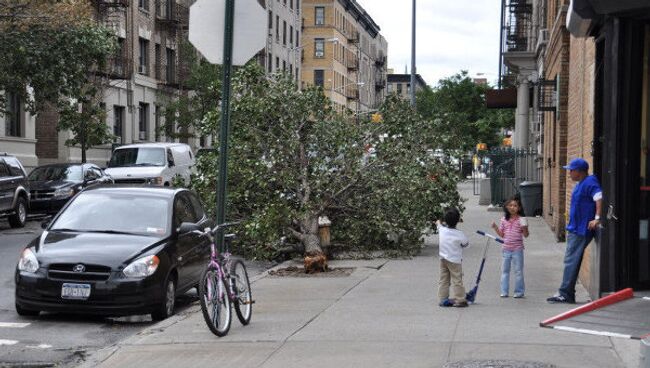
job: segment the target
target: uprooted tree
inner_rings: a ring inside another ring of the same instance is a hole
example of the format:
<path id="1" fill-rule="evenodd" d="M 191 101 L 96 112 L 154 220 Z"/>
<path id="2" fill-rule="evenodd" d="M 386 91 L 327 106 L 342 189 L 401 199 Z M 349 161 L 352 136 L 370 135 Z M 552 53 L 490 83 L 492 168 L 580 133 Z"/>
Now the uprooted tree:
<path id="1" fill-rule="evenodd" d="M 326 216 L 333 222 L 334 240 L 354 247 L 405 250 L 417 248 L 423 230 L 446 205 L 463 206 L 456 188 L 456 176 L 452 168 L 432 157 L 428 149 L 435 147 L 436 135 L 427 122 L 421 119 L 404 101 L 390 97 L 381 109 L 382 122 L 373 122 L 365 116 L 356 117 L 335 112 L 320 88 L 297 89 L 290 77 L 267 78 L 259 67 L 250 65 L 237 71 L 233 83 L 233 92 L 227 210 L 230 218 L 244 219 L 244 229 L 241 243 L 249 247 L 241 249 L 254 256 L 267 258 L 286 248 L 277 242 L 284 235 L 296 240 L 290 249 L 306 256 L 328 254 L 319 240 L 319 218 Z M 216 154 L 201 157 L 192 185 L 208 204 L 213 204 L 217 173 Z M 216 133 L 219 122 L 219 112 L 211 111 L 201 121 L 200 131 Z"/>

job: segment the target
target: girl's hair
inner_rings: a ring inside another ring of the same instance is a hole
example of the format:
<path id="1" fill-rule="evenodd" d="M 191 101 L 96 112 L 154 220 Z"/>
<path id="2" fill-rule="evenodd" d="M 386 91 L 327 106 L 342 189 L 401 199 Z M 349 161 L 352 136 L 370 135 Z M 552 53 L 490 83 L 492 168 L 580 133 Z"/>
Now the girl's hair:
<path id="1" fill-rule="evenodd" d="M 507 200 L 506 200 L 503 206 L 503 210 L 505 215 L 505 220 L 510 220 L 511 215 L 510 214 L 507 208 L 508 204 L 514 200 L 517 204 L 519 208 L 519 216 L 524 217 L 525 217 L 524 210 L 519 196 L 514 196 Z"/>

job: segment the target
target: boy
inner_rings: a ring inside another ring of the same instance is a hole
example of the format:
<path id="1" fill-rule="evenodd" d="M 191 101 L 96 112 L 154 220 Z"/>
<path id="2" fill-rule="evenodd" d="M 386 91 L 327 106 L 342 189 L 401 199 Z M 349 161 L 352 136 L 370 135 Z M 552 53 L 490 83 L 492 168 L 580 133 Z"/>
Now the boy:
<path id="1" fill-rule="evenodd" d="M 460 219 L 460 212 L 455 208 L 449 208 L 445 210 L 443 225 L 439 220 L 437 221 L 439 238 L 440 277 L 438 295 L 441 307 L 467 307 L 466 295 L 462 279 L 462 250 L 469 246 L 469 241 L 463 232 L 455 228 Z M 450 284 L 452 294 L 450 299 Z"/>

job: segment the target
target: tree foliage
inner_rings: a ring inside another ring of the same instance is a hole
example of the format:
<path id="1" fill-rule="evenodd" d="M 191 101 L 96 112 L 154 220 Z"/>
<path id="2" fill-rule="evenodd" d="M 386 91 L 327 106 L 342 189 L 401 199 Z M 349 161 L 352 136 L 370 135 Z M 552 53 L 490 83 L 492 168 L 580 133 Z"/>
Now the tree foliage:
<path id="1" fill-rule="evenodd" d="M 433 89 L 426 89 L 418 94 L 418 112 L 428 119 L 443 138 L 439 144 L 439 148 L 465 151 L 470 150 L 478 143 L 485 143 L 492 147 L 500 146 L 502 136 L 498 134 L 502 128 L 512 128 L 514 124 L 514 112 L 510 110 L 499 110 L 487 109 L 485 102 L 485 92 L 492 88 L 488 85 L 475 84 L 465 70 L 452 76 L 441 80 Z"/>
<path id="2" fill-rule="evenodd" d="M 434 129 L 404 102 L 396 98 L 389 99 L 381 110 L 383 121 L 377 124 L 365 117 L 358 121 L 351 116 L 336 113 L 321 89 L 311 88 L 299 91 L 290 77 L 267 78 L 258 66 L 250 65 L 236 72 L 233 84 L 231 139 L 229 156 L 228 209 L 229 217 L 245 220 L 241 243 L 250 247 L 244 250 L 260 257 L 270 257 L 279 251 L 278 239 L 286 235 L 294 239 L 295 250 L 307 254 L 319 253 L 322 249 L 318 236 L 318 217 L 327 216 L 333 223 L 333 242 L 366 249 L 389 248 L 405 251 L 417 248 L 421 234 L 431 218 L 440 214 L 445 205 L 463 206 L 456 190 L 456 178 L 451 167 L 434 159 L 427 150 L 435 146 L 437 136 Z M 192 184 L 207 203 L 213 204 L 217 173 L 216 155 L 207 155 L 199 159 L 198 172 Z M 216 135 L 219 111 L 213 110 L 200 120 L 203 129 Z"/>

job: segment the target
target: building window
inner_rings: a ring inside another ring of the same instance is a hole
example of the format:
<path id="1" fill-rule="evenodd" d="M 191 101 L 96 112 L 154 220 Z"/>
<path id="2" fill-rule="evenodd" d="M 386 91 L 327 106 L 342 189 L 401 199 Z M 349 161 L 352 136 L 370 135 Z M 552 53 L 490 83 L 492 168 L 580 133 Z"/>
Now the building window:
<path id="1" fill-rule="evenodd" d="M 276 16 L 276 41 L 279 42 L 280 38 L 279 33 L 279 29 L 280 25 L 279 16 Z"/>
<path id="2" fill-rule="evenodd" d="M 166 79 L 168 83 L 175 83 L 175 76 L 176 78 L 175 69 L 176 63 L 175 50 L 168 48 L 166 50 L 167 65 L 166 66 Z"/>
<path id="3" fill-rule="evenodd" d="M 276 57 L 276 71 L 279 70 L 280 66 L 280 61 L 279 57 Z"/>
<path id="4" fill-rule="evenodd" d="M 324 25 L 325 23 L 325 8 L 323 7 L 315 7 L 315 25 Z"/>
<path id="5" fill-rule="evenodd" d="M 324 86 L 324 70 L 314 70 L 314 85 L 322 87 Z"/>
<path id="6" fill-rule="evenodd" d="M 324 58 L 325 54 L 324 46 L 325 42 L 323 38 L 316 38 L 314 41 L 315 48 L 314 51 L 314 57 L 317 58 Z"/>
<path id="7" fill-rule="evenodd" d="M 393 84 L 389 83 L 388 85 L 387 83 L 387 93 L 390 94 L 393 92 Z"/>
<path id="8" fill-rule="evenodd" d="M 155 53 L 154 51 L 155 57 L 154 63 L 155 65 L 154 77 L 159 80 L 162 79 L 162 59 L 161 48 L 160 44 L 156 43 L 154 47 Z"/>
<path id="9" fill-rule="evenodd" d="M 20 137 L 22 136 L 22 103 L 20 98 L 17 94 L 11 93 L 6 93 L 6 119 L 5 136 Z"/>
<path id="10" fill-rule="evenodd" d="M 138 139 L 142 141 L 147 139 L 148 125 L 149 109 L 149 104 L 145 103 L 139 103 L 139 134 Z"/>
<path id="11" fill-rule="evenodd" d="M 268 56 L 268 71 L 270 74 L 273 70 L 273 60 L 272 53 L 269 53 Z"/>
<path id="12" fill-rule="evenodd" d="M 295 71 L 296 75 L 296 81 L 298 81 L 300 77 L 300 71 L 298 67 L 297 66 Z"/>
<path id="13" fill-rule="evenodd" d="M 287 41 L 287 25 L 286 21 L 283 21 L 283 34 L 282 32 L 283 40 L 283 45 L 285 45 L 286 47 Z"/>
<path id="14" fill-rule="evenodd" d="M 268 24 L 268 28 L 271 29 L 273 28 L 273 13 L 270 9 L 269 11 Z M 271 33 L 272 32 L 269 32 L 269 36 Z"/>
<path id="15" fill-rule="evenodd" d="M 123 129 L 124 113 L 125 109 L 123 106 L 114 105 L 113 110 L 113 134 L 118 138 L 117 143 L 124 144 Z"/>
<path id="16" fill-rule="evenodd" d="M 159 105 L 155 105 L 154 126 L 155 127 L 154 131 L 155 141 L 159 141 L 160 137 L 160 125 L 161 109 Z"/>
<path id="17" fill-rule="evenodd" d="M 397 92 L 400 96 L 402 93 L 402 89 L 403 91 L 402 84 L 403 83 L 397 83 Z"/>
<path id="18" fill-rule="evenodd" d="M 148 75 L 147 67 L 149 63 L 148 49 L 149 41 L 143 38 L 139 38 L 139 64 L 138 73 L 145 75 Z"/>
<path id="19" fill-rule="evenodd" d="M 149 11 L 149 0 L 139 0 L 138 4 L 140 9 L 147 10 L 145 11 Z"/>
<path id="20" fill-rule="evenodd" d="M 290 38 L 289 42 L 290 42 L 291 47 L 293 47 L 293 39 L 294 41 L 293 34 L 293 26 L 290 26 L 289 36 Z"/>
<path id="21" fill-rule="evenodd" d="M 295 8 L 293 6 L 293 2 L 294 4 L 293 0 L 291 0 L 289 2 L 290 6 L 290 10 L 291 9 Z"/>
<path id="22" fill-rule="evenodd" d="M 296 47 L 299 47 L 300 45 L 300 41 L 299 43 L 300 38 L 299 36 L 299 32 L 300 31 L 296 30 Z"/>

